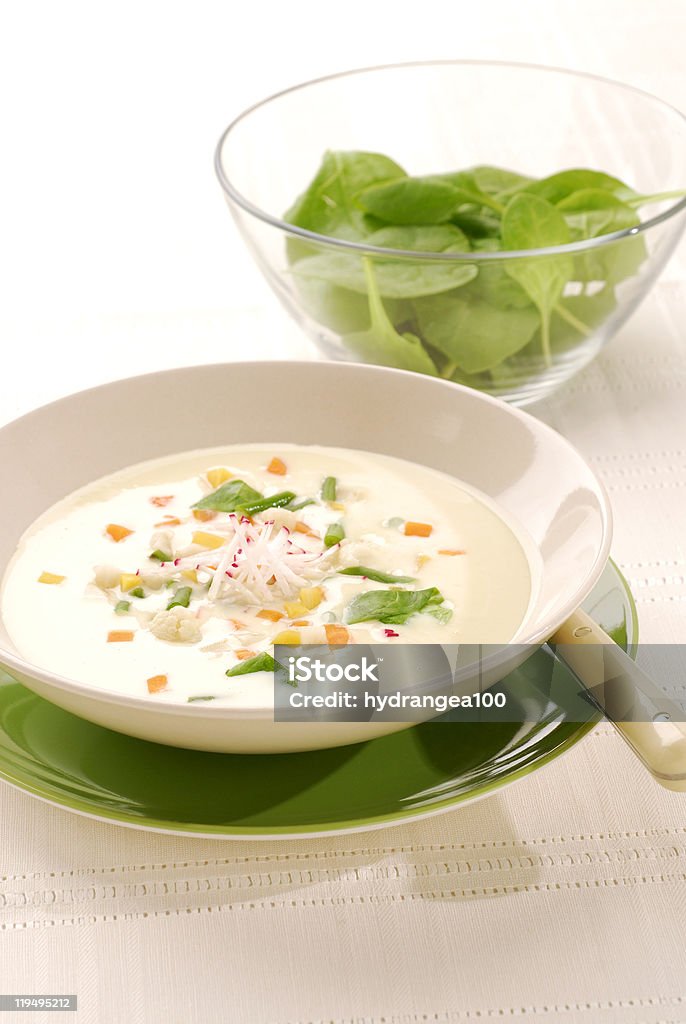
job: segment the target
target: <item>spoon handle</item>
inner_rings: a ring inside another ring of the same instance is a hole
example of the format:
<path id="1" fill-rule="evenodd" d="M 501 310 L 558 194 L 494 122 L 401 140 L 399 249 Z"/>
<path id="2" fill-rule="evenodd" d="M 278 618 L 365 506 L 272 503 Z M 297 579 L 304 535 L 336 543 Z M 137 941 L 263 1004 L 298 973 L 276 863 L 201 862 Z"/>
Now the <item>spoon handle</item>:
<path id="1" fill-rule="evenodd" d="M 586 688 L 592 700 L 615 727 L 657 781 L 668 789 L 686 793 L 686 725 L 683 712 L 584 611 L 578 610 L 566 620 L 549 641 L 557 656 L 567 665 Z"/>

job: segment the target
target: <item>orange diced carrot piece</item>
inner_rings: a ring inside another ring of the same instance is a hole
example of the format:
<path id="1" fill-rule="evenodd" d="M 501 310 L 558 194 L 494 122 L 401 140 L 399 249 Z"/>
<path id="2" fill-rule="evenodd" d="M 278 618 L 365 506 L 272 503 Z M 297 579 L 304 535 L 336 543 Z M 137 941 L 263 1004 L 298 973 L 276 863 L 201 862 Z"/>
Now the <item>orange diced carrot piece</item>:
<path id="1" fill-rule="evenodd" d="M 257 617 L 260 617 L 271 621 L 276 622 L 283 618 L 284 618 L 284 614 L 276 610 L 268 609 L 263 609 L 257 613 Z"/>
<path id="2" fill-rule="evenodd" d="M 157 507 L 164 507 L 168 505 L 173 499 L 174 495 L 166 495 L 164 496 L 154 496 L 149 499 L 151 504 Z"/>
<path id="3" fill-rule="evenodd" d="M 163 520 L 154 524 L 155 528 L 173 527 L 176 526 L 181 525 L 181 521 L 178 517 L 168 516 Z"/>
<path id="4" fill-rule="evenodd" d="M 147 687 L 149 693 L 156 693 L 166 688 L 168 681 L 168 676 L 163 674 L 151 677 L 147 679 Z"/>
<path id="5" fill-rule="evenodd" d="M 193 509 L 193 517 L 197 520 L 204 522 L 212 521 L 217 516 L 217 512 L 213 510 L 203 509 Z"/>
<path id="6" fill-rule="evenodd" d="M 134 638 L 134 631 L 127 631 L 121 630 L 119 631 L 110 631 L 107 636 L 107 642 L 111 643 L 116 642 L 131 642 Z"/>
<path id="7" fill-rule="evenodd" d="M 463 555 L 466 553 L 464 550 L 454 549 L 439 549 L 438 554 L 446 556 L 454 556 Z"/>
<path id="8" fill-rule="evenodd" d="M 115 542 L 119 542 L 133 533 L 133 531 L 125 527 L 118 524 L 108 524 L 105 531 Z"/>
<path id="9" fill-rule="evenodd" d="M 274 585 L 276 583 L 276 579 L 275 575 L 272 575 L 268 581 L 267 579 L 267 585 L 270 586 Z"/>
<path id="10" fill-rule="evenodd" d="M 347 644 L 350 639 L 349 631 L 343 626 L 338 624 L 325 624 L 324 628 L 328 645 Z"/>
<path id="11" fill-rule="evenodd" d="M 228 620 L 233 624 L 233 625 L 236 630 L 243 630 L 247 628 L 245 623 L 236 619 L 232 618 Z"/>
<path id="12" fill-rule="evenodd" d="M 431 535 L 433 527 L 429 524 L 409 521 L 405 523 L 404 532 L 405 536 L 412 536 L 427 537 Z"/>
<path id="13" fill-rule="evenodd" d="M 280 475 L 285 475 L 287 472 L 287 468 L 284 462 L 279 457 L 273 457 L 267 467 L 267 471 L 273 474 Z"/>
<path id="14" fill-rule="evenodd" d="M 310 621 L 306 619 L 298 619 L 292 621 L 291 625 L 294 627 L 300 627 L 309 625 Z"/>
<path id="15" fill-rule="evenodd" d="M 253 650 L 244 648 L 240 648 L 233 652 L 239 660 L 246 660 L 256 656 L 256 652 Z"/>
<path id="16" fill-rule="evenodd" d="M 321 537 L 317 532 L 313 530 L 305 523 L 301 521 L 297 521 L 294 527 L 295 532 L 301 533 L 318 539 Z"/>
<path id="17" fill-rule="evenodd" d="M 48 572 L 42 572 L 38 579 L 38 583 L 49 584 L 60 584 L 66 577 L 62 575 L 55 574 Z"/>

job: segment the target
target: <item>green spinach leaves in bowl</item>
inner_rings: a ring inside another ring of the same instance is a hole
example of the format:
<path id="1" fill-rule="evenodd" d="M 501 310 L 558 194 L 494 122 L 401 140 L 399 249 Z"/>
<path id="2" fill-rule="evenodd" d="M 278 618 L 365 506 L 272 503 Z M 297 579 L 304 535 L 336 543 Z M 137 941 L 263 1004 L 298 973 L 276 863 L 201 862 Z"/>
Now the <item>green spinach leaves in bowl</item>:
<path id="1" fill-rule="evenodd" d="M 638 273 L 647 256 L 644 237 L 634 231 L 640 224 L 639 210 L 644 204 L 667 200 L 679 193 L 643 196 L 617 178 L 597 170 L 571 169 L 538 179 L 497 167 L 484 166 L 420 177 L 409 176 L 395 161 L 379 153 L 327 152 L 313 181 L 285 214 L 285 221 L 305 231 L 350 243 L 353 247 L 329 246 L 294 235 L 287 240 L 288 261 L 302 304 L 311 317 L 340 336 L 346 357 L 436 375 L 498 393 L 522 392 L 522 385 L 561 364 L 563 380 L 578 348 L 593 343 L 600 326 L 610 322 L 617 306 L 616 287 Z M 575 246 L 599 238 L 604 244 Z"/>

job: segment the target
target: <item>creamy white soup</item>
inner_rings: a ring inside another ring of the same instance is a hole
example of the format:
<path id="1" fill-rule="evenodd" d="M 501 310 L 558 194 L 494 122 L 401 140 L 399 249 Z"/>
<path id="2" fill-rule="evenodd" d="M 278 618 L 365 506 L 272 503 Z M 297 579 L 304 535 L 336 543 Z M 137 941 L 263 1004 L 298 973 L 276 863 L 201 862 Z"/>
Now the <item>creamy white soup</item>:
<path id="1" fill-rule="evenodd" d="M 446 475 L 403 460 L 346 449 L 273 444 L 201 450 L 139 464 L 88 485 L 51 507 L 25 534 L 5 576 L 1 598 L 3 622 L 17 650 L 28 662 L 93 687 L 172 702 L 213 700 L 219 705 L 267 706 L 273 702 L 273 644 L 322 643 L 504 643 L 519 635 L 530 603 L 537 562 L 526 538 L 483 496 Z"/>

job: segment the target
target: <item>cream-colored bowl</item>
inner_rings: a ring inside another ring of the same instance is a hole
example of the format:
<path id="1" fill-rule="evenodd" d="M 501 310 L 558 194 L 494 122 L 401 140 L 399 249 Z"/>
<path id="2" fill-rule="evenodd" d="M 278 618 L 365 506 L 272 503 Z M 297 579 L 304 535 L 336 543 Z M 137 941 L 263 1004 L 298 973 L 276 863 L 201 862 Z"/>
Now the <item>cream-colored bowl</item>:
<path id="1" fill-rule="evenodd" d="M 584 460 L 560 435 L 529 415 L 471 389 L 402 371 L 363 365 L 314 362 L 260 362 L 183 368 L 119 381 L 70 396 L 31 413 L 0 430 L 0 477 L 5 483 L 0 513 L 0 578 L 23 533 L 47 507 L 92 480 L 140 461 L 187 450 L 238 443 L 280 441 L 368 450 L 409 460 L 453 475 L 490 497 L 527 533 L 543 564 L 538 589 L 517 642 L 542 644 L 582 602 L 600 576 L 608 556 L 612 521 L 604 490 Z M 89 720 L 118 731 L 157 742 L 205 750 L 260 753 L 321 748 L 357 742 L 405 727 L 399 722 L 274 722 L 271 709 L 214 707 L 204 704 L 159 704 L 153 696 L 134 697 L 75 682 L 28 663 L 15 650 L 0 619 L 0 662 L 13 676 L 50 701 Z M 510 661 L 501 659 L 502 675 L 523 655 L 517 645 Z"/>

